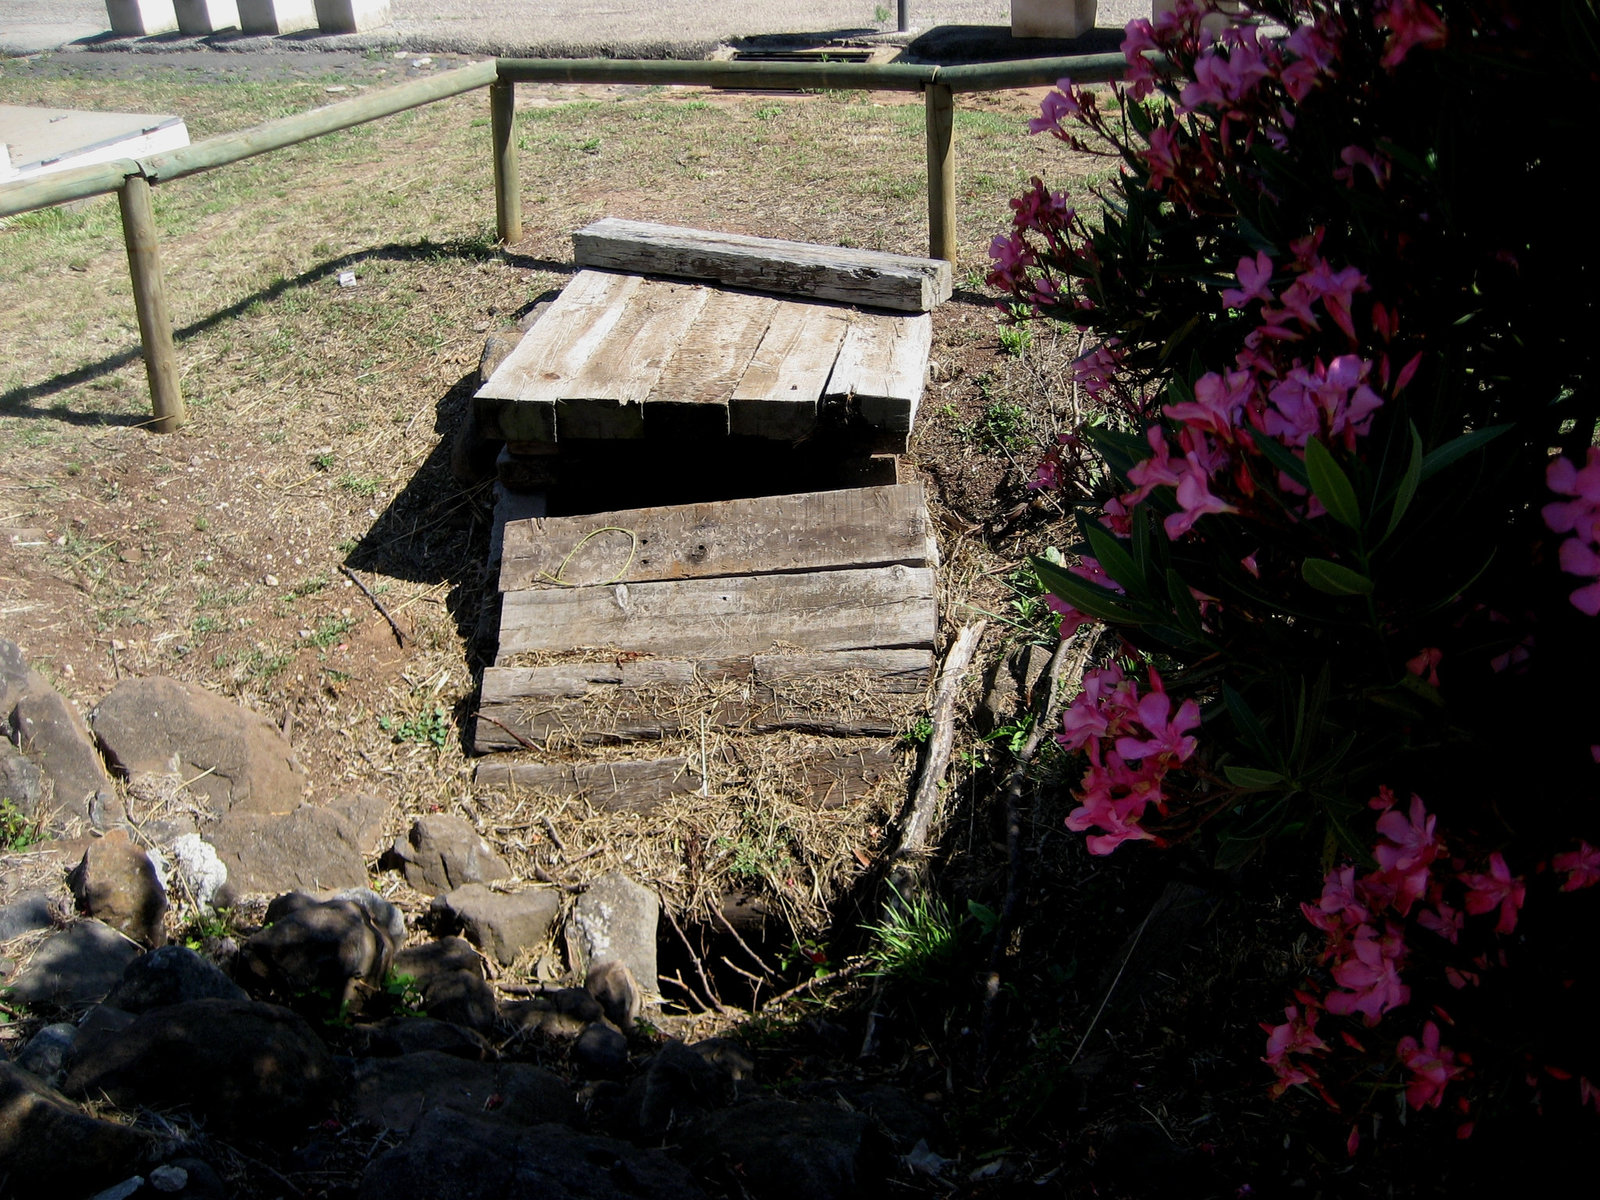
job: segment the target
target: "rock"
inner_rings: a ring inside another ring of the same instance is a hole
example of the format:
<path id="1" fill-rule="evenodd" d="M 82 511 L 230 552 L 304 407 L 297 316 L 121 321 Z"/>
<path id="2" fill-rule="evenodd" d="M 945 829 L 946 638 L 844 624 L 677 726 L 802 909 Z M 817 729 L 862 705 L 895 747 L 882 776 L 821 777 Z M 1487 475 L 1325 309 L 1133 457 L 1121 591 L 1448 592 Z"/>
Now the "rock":
<path id="1" fill-rule="evenodd" d="M 148 1137 L 127 1126 L 91 1117 L 25 1071 L 0 1059 L 0 1164 L 8 1197 L 81 1195 L 127 1175 L 151 1147 Z"/>
<path id="2" fill-rule="evenodd" d="M 119 1033 L 138 1019 L 138 1015 L 101 1003 L 91 1006 L 79 1021 L 77 1027 L 77 1035 L 81 1038 L 91 1033 L 103 1033 L 112 1034 Z"/>
<path id="3" fill-rule="evenodd" d="M 579 1133 L 562 1125 L 543 1125 L 509 1132 L 505 1123 L 438 1108 L 421 1119 L 406 1142 L 374 1160 L 362 1177 L 358 1200 L 704 1200 L 705 1195 L 686 1170 L 658 1151 L 642 1150 L 613 1139 Z"/>
<path id="4" fill-rule="evenodd" d="M 95 1194 L 90 1200 L 129 1200 L 144 1190 L 146 1181 L 143 1176 L 135 1175 Z"/>
<path id="5" fill-rule="evenodd" d="M 502 965 L 509 965 L 523 952 L 539 947 L 546 941 L 560 909 L 559 893 L 555 890 L 542 888 L 513 893 L 497 893 L 480 883 L 471 883 L 456 889 L 434 901 L 434 909 L 462 927 L 470 940 Z"/>
<path id="6" fill-rule="evenodd" d="M 10 989 L 10 1000 L 15 1003 L 36 1004 L 46 1003 L 67 1007 L 99 1001 L 120 982 L 126 965 L 142 953 L 138 945 L 102 922 L 86 919 L 51 937 L 40 946 Z"/>
<path id="7" fill-rule="evenodd" d="M 426 1051 L 389 1058 L 373 1058 L 357 1062 L 352 1073 L 350 1101 L 355 1116 L 392 1129 L 411 1130 L 423 1116 L 439 1107 L 470 1114 L 490 1114 L 499 1120 L 525 1125 L 576 1120 L 578 1112 L 571 1088 L 556 1074 L 524 1063 L 474 1063 L 448 1054 Z"/>
<path id="8" fill-rule="evenodd" d="M 54 923 L 54 910 L 49 894 L 41 892 L 30 892 L 20 895 L 10 903 L 0 908 L 0 942 L 5 942 L 25 934 L 51 928 Z"/>
<path id="9" fill-rule="evenodd" d="M 262 1137 L 304 1125 L 333 1091 L 337 1074 L 330 1054 L 305 1020 L 287 1009 L 253 1001 L 202 999 L 150 1010 L 121 1031 L 82 1033 L 63 1088 L 67 1095 L 105 1097 L 118 1106 L 187 1107 L 219 1131 Z"/>
<path id="10" fill-rule="evenodd" d="M 143 955 L 129 963 L 121 980 L 106 998 L 105 1004 L 137 1015 L 153 1009 L 187 1001 L 210 998 L 247 1000 L 247 994 L 213 963 L 184 946 L 168 945 Z"/>
<path id="11" fill-rule="evenodd" d="M 81 911 L 116 928 L 144 945 L 160 946 L 167 940 L 164 920 L 168 905 L 165 888 L 149 855 L 130 841 L 123 830 L 114 830 L 90 845 L 67 881 Z"/>
<path id="12" fill-rule="evenodd" d="M 975 722 L 980 732 L 987 736 L 1016 721 L 1021 714 L 1032 712 L 1043 699 L 1034 695 L 1052 656 L 1054 649 L 1030 644 L 1013 650 L 1006 658 L 995 663 L 987 677 L 985 694 L 974 714 Z"/>
<path id="13" fill-rule="evenodd" d="M 167 1200 L 231 1200 L 232 1194 L 212 1167 L 202 1160 L 182 1156 L 152 1170 L 147 1175 L 147 1191 L 140 1197 L 163 1197 Z"/>
<path id="14" fill-rule="evenodd" d="M 425 1011 L 431 1016 L 482 1031 L 492 1028 L 499 1014 L 493 990 L 484 979 L 482 964 L 470 944 L 460 937 L 451 937 L 398 951 L 391 970 L 395 979 L 410 978 L 421 995 Z"/>
<path id="15" fill-rule="evenodd" d="M 111 762 L 124 773 L 180 774 L 191 793 L 204 798 L 214 813 L 284 814 L 292 811 L 309 788 L 307 776 L 287 740 L 265 717 L 196 686 L 160 676 L 126 680 L 113 689 L 92 711 L 90 724 Z"/>
<path id="16" fill-rule="evenodd" d="M 494 1057 L 494 1050 L 482 1036 L 470 1029 L 430 1018 L 399 1016 L 370 1025 L 357 1027 L 352 1034 L 361 1055 L 373 1057 L 394 1057 L 427 1051 L 442 1053 L 473 1061 L 484 1061 Z"/>
<path id="17" fill-rule="evenodd" d="M 11 802 L 20 813 L 29 818 L 35 817 L 50 797 L 51 791 L 39 766 L 11 743 L 0 728 L 0 797 Z M 4 723 L 5 717 L 0 714 L 0 724 Z"/>
<path id="18" fill-rule="evenodd" d="M 653 996 L 657 990 L 656 931 L 660 906 L 655 894 L 617 870 L 594 881 L 575 904 L 566 930 L 569 958 L 586 972 L 590 964 L 617 960 L 628 968 L 641 988 Z"/>
<path id="19" fill-rule="evenodd" d="M 346 900 L 359 904 L 367 913 L 376 925 L 386 930 L 397 947 L 403 944 L 407 930 L 404 916 L 399 908 L 369 887 L 352 887 L 318 897 L 325 900 Z"/>
<path id="20" fill-rule="evenodd" d="M 627 1040 L 621 1032 L 607 1022 L 601 1021 L 589 1024 L 577 1038 L 572 1049 L 572 1060 L 584 1078 L 620 1079 L 626 1073 L 628 1065 Z"/>
<path id="21" fill-rule="evenodd" d="M 888 1156 L 875 1146 L 868 1117 L 827 1104 L 765 1099 L 703 1115 L 682 1132 L 680 1143 L 687 1162 L 696 1169 L 719 1174 L 737 1166 L 729 1179 L 747 1194 L 769 1200 L 843 1200 L 865 1191 L 889 1165 Z"/>
<path id="22" fill-rule="evenodd" d="M 185 833 L 171 840 L 166 847 L 173 871 L 195 903 L 203 910 L 209 911 L 227 882 L 228 873 L 215 848 L 196 833 Z"/>
<path id="23" fill-rule="evenodd" d="M 276 899 L 267 914 L 269 925 L 243 942 L 236 973 L 255 993 L 275 996 L 288 1003 L 323 998 L 325 1006 L 339 1013 L 358 1011 L 366 994 L 383 988 L 396 950 L 386 927 L 380 927 L 362 905 L 350 900 L 315 901 L 298 893 Z"/>
<path id="24" fill-rule="evenodd" d="M 57 1023 L 43 1026 L 26 1044 L 15 1060 L 17 1066 L 29 1072 L 52 1087 L 57 1085 L 70 1057 L 78 1035 L 77 1027 L 68 1023 Z"/>
<path id="25" fill-rule="evenodd" d="M 52 803 L 58 814 L 92 820 L 100 806 L 94 803 L 102 792 L 111 797 L 111 782 L 80 713 L 64 698 L 47 684 L 20 697 L 9 717 L 17 743 L 39 766 L 52 788 Z M 118 820 L 122 816 L 114 800 L 105 807 Z"/>
<path id="26" fill-rule="evenodd" d="M 606 961 L 590 965 L 584 989 L 598 1001 L 607 1020 L 624 1032 L 630 1032 L 642 1010 L 642 996 L 633 975 L 626 965 L 617 961 Z"/>
<path id="27" fill-rule="evenodd" d="M 629 1085 L 617 1108 L 617 1128 L 629 1136 L 656 1139 L 693 1118 L 729 1102 L 737 1094 L 726 1075 L 704 1057 L 678 1040 L 666 1042 L 648 1061 L 643 1070 Z"/>
<path id="28" fill-rule="evenodd" d="M 416 818 L 407 838 L 395 839 L 393 852 L 401 861 L 407 883 L 418 890 L 433 894 L 448 893 L 469 883 L 487 883 L 512 876 L 510 868 L 462 817 L 446 814 L 430 814 Z"/>
<path id="29" fill-rule="evenodd" d="M 888 1135 L 897 1150 L 908 1151 L 919 1142 L 934 1142 L 940 1137 L 941 1127 L 937 1114 L 926 1105 L 896 1088 L 885 1085 L 839 1080 L 826 1080 L 803 1084 L 792 1094 L 795 1098 L 813 1100 L 837 1105 L 841 1103 L 870 1117 L 877 1128 Z"/>
<path id="30" fill-rule="evenodd" d="M 541 999 L 534 999 L 501 1005 L 500 1017 L 524 1036 L 541 1036 L 557 1042 L 568 1043 L 575 1041 L 588 1026 L 588 1022 L 557 1010 Z"/>
<path id="31" fill-rule="evenodd" d="M 286 815 L 229 814 L 209 837 L 228 873 L 228 882 L 219 900 L 229 901 L 248 894 L 273 894 L 289 891 L 319 892 L 324 890 L 365 889 L 367 882 L 366 857 L 375 850 L 386 806 L 375 797 L 360 795 L 343 798 L 324 806 L 302 805 Z"/>

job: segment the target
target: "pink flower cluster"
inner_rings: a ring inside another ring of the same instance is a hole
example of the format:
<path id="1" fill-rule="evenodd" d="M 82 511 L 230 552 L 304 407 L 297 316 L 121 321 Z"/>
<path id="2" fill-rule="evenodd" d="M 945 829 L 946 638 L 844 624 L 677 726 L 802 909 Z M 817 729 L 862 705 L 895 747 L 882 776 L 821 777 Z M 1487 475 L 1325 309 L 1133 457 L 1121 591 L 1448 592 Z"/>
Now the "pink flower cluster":
<path id="1" fill-rule="evenodd" d="M 1592 580 L 1570 594 L 1572 604 L 1587 615 L 1600 615 L 1600 447 L 1590 446 L 1584 466 L 1580 469 L 1564 456 L 1556 458 L 1547 469 L 1547 483 L 1552 491 L 1570 499 L 1549 504 L 1542 509 L 1543 520 L 1553 532 L 1573 535 L 1561 543 L 1558 553 L 1562 571 Z"/>
<path id="2" fill-rule="evenodd" d="M 1091 854 L 1107 855 L 1125 840 L 1161 840 L 1139 823 L 1152 804 L 1163 815 L 1169 806 L 1162 785 L 1167 773 L 1193 756 L 1198 740 L 1190 734 L 1201 722 L 1198 706 L 1192 699 L 1183 701 L 1175 712 L 1158 671 L 1149 668 L 1149 689 L 1141 694 L 1136 680 L 1127 678 L 1116 664 L 1086 675 L 1083 689 L 1063 714 L 1063 732 L 1056 737 L 1065 748 L 1084 751 L 1090 761 L 1075 796 L 1080 805 L 1067 816 L 1066 826 L 1076 832 L 1099 829 L 1085 840 Z"/>

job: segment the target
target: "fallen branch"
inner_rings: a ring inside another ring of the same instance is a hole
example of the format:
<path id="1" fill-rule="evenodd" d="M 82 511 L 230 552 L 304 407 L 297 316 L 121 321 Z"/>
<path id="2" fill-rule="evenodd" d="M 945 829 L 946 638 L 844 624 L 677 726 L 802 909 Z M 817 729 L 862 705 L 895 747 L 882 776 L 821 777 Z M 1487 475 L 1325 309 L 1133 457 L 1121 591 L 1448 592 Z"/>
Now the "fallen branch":
<path id="1" fill-rule="evenodd" d="M 399 646 L 404 649 L 406 643 L 405 634 L 389 611 L 372 591 L 351 569 L 343 564 L 339 564 L 339 568 L 365 595 L 390 626 Z"/>
<path id="2" fill-rule="evenodd" d="M 718 906 L 713 906 L 711 910 L 713 915 L 719 920 L 739 945 L 756 964 L 769 981 L 780 978 L 751 947 L 745 941 Z"/>
<path id="3" fill-rule="evenodd" d="M 717 1012 L 722 1015 L 728 1015 L 728 1010 L 719 999 L 706 974 L 701 958 L 690 943 L 669 906 L 663 904 L 660 909 L 667 917 L 674 930 L 690 956 L 693 965 L 709 999 Z"/>

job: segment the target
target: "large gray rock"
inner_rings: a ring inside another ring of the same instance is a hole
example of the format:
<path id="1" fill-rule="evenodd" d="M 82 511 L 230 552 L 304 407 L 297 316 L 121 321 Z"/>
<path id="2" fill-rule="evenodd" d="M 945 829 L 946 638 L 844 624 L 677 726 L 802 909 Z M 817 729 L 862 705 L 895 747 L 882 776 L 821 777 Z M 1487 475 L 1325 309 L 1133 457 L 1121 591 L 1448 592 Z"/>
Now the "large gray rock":
<path id="1" fill-rule="evenodd" d="M 6 1195 L 16 1197 L 81 1195 L 127 1176 L 152 1147 L 149 1137 L 127 1126 L 91 1117 L 33 1076 L 0 1058 L 0 1170 Z"/>
<path id="2" fill-rule="evenodd" d="M 161 676 L 123 681 L 93 709 L 90 724 L 109 758 L 122 772 L 181 775 L 191 793 L 203 798 L 218 816 L 236 811 L 263 814 L 288 814 L 309 790 L 308 778 L 286 738 L 263 716 L 194 685 Z"/>
<path id="3" fill-rule="evenodd" d="M 407 836 L 395 840 L 393 852 L 401 861 L 406 880 L 413 888 L 432 894 L 448 893 L 470 883 L 487 883 L 511 877 L 510 867 L 462 817 L 448 814 L 429 814 L 417 818 Z"/>
<path id="4" fill-rule="evenodd" d="M 585 989 L 601 1005 L 605 1018 L 622 1031 L 630 1032 L 642 1010 L 642 996 L 636 980 L 627 966 L 622 962 L 612 960 L 590 964 L 585 983 Z"/>
<path id="5" fill-rule="evenodd" d="M 127 965 L 141 954 L 141 949 L 136 943 L 99 921 L 84 920 L 51 937 L 40 946 L 11 986 L 10 1001 L 24 1004 L 51 1004 L 68 1007 L 96 1002 L 108 994 L 120 981 Z"/>
<path id="6" fill-rule="evenodd" d="M 629 1084 L 619 1102 L 609 1127 L 632 1138 L 658 1139 L 695 1118 L 730 1102 L 737 1096 L 737 1082 L 703 1054 L 675 1039 L 664 1044 L 649 1060 Z"/>
<path id="7" fill-rule="evenodd" d="M 441 1053 L 473 1061 L 485 1061 L 496 1057 L 493 1048 L 485 1038 L 471 1029 L 427 1017 L 397 1016 L 369 1025 L 358 1026 L 351 1031 L 356 1054 L 366 1057 L 395 1057 L 427 1051 Z"/>
<path id="8" fill-rule="evenodd" d="M 370 795 L 345 796 L 325 806 L 303 805 L 284 815 L 233 812 L 209 836 L 228 875 L 220 898 L 231 899 L 250 894 L 275 894 L 287 891 L 315 892 L 367 886 L 366 857 L 377 849 L 386 807 L 382 801 Z"/>
<path id="9" fill-rule="evenodd" d="M 579 1114 L 571 1087 L 557 1075 L 529 1064 L 473 1062 L 445 1053 L 426 1051 L 391 1057 L 361 1060 L 353 1068 L 349 1100 L 356 1116 L 387 1128 L 410 1131 L 426 1113 L 442 1107 L 467 1114 L 492 1114 L 496 1119 L 526 1125 L 549 1122 L 572 1123 Z"/>
<path id="10" fill-rule="evenodd" d="M 33 770 L 0 751 L 0 778 L 9 796 L 31 816 L 46 808 L 47 824 L 57 825 L 64 819 L 78 818 L 102 828 L 123 819 L 108 776 L 82 717 L 39 673 L 28 666 L 17 644 L 0 638 L 0 733 L 20 747 Z"/>
<path id="11" fill-rule="evenodd" d="M 105 1097 L 118 1106 L 187 1107 L 220 1132 L 260 1137 L 290 1131 L 310 1120 L 335 1088 L 336 1074 L 332 1057 L 306 1021 L 287 1009 L 251 1001 L 203 999 L 151 1010 L 120 1031 L 101 1030 L 83 1033 L 62 1089 L 70 1096 Z"/>
<path id="12" fill-rule="evenodd" d="M 69 1023 L 54 1023 L 43 1027 L 33 1035 L 16 1057 L 16 1064 L 50 1086 L 56 1086 L 64 1074 L 78 1036 L 78 1027 Z"/>
<path id="13" fill-rule="evenodd" d="M 576 901 L 565 932 L 569 957 L 586 974 L 591 965 L 614 961 L 624 964 L 642 989 L 653 995 L 658 991 L 656 942 L 659 902 L 655 894 L 618 870 L 596 879 Z"/>
<path id="14" fill-rule="evenodd" d="M 535 949 L 545 943 L 560 909 L 560 896 L 556 890 L 542 888 L 513 893 L 498 893 L 479 883 L 471 883 L 456 889 L 434 901 L 434 909 L 448 921 L 460 926 L 472 942 L 503 965 L 509 965 L 523 952 Z"/>
<path id="15" fill-rule="evenodd" d="M 184 946 L 168 945 L 141 956 L 128 964 L 121 980 L 106 998 L 106 1005 L 134 1014 L 187 1001 L 211 998 L 247 1000 L 247 994 L 213 963 Z"/>
<path id="16" fill-rule="evenodd" d="M 550 1124 L 509 1131 L 506 1123 L 440 1108 L 423 1116 L 405 1143 L 374 1160 L 362 1177 L 358 1200 L 704 1200 L 705 1194 L 685 1169 L 655 1150 L 641 1150 L 617 1140 L 578 1133 L 563 1125 Z"/>
<path id="17" fill-rule="evenodd" d="M 89 845 L 79 863 L 68 876 L 68 884 L 81 912 L 102 921 L 146 946 L 161 946 L 167 939 L 164 920 L 168 907 L 167 893 L 148 854 L 130 841 L 123 830 L 114 830 Z"/>
<path id="18" fill-rule="evenodd" d="M 498 1008 L 494 992 L 484 978 L 482 963 L 469 943 L 458 937 L 449 937 L 398 951 L 394 957 L 392 972 L 395 979 L 410 979 L 421 996 L 424 1010 L 430 1016 L 481 1031 L 492 1029 L 498 1017 Z"/>
<path id="19" fill-rule="evenodd" d="M 682 1132 L 680 1142 L 686 1161 L 702 1172 L 719 1173 L 737 1165 L 736 1181 L 747 1194 L 769 1200 L 842 1200 L 862 1194 L 888 1165 L 882 1148 L 874 1144 L 870 1118 L 826 1103 L 798 1103 L 775 1099 L 765 1099 L 703 1115 Z"/>
<path id="20" fill-rule="evenodd" d="M 180 882 L 186 894 L 203 910 L 210 910 L 227 883 L 228 873 L 214 846 L 202 838 L 198 833 L 188 832 L 171 839 L 165 847 L 172 873 Z"/>
<path id="21" fill-rule="evenodd" d="M 9 903 L 0 908 L 0 942 L 5 942 L 28 933 L 48 929 L 54 924 L 54 911 L 50 896 L 42 892 L 29 892 L 19 895 Z"/>
<path id="22" fill-rule="evenodd" d="M 5 730 L 0 730 L 0 797 L 11 802 L 20 813 L 30 818 L 38 814 L 52 793 L 39 766 L 10 742 Z"/>
<path id="23" fill-rule="evenodd" d="M 365 996 L 382 989 L 395 953 L 393 940 L 362 905 L 350 900 L 317 901 L 298 893 L 277 899 L 268 910 L 269 925 L 247 939 L 241 948 L 236 973 L 253 991 L 288 1001 L 315 1004 L 319 997 L 333 1013 L 359 1011 Z"/>

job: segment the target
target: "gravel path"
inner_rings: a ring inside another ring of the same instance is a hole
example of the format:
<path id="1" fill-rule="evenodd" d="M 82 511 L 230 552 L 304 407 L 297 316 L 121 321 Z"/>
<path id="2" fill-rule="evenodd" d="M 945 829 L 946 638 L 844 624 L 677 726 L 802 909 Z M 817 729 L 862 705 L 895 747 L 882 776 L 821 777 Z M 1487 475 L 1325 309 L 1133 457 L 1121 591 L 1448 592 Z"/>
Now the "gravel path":
<path id="1" fill-rule="evenodd" d="M 254 51 L 404 49 L 434 53 L 570 56 L 601 54 L 622 57 L 701 57 L 713 47 L 736 39 L 784 34 L 864 36 L 894 31 L 893 1 L 815 0 L 802 6 L 777 0 L 500 0 L 392 0 L 393 27 L 370 34 L 332 37 L 246 38 L 224 35 L 209 46 Z M 198 40 L 170 36 L 139 41 L 111 39 L 102 0 L 0 0 L 0 54 L 27 54 L 60 49 L 170 50 L 201 46 Z M 982 57 L 1023 57 L 1060 53 L 1063 43 L 1012 40 L 1009 36 L 1009 0 L 909 0 L 909 25 L 920 31 L 940 30 L 946 44 L 955 31 L 988 47 Z M 1149 14 L 1150 0 L 1100 0 L 1096 25 L 1103 30 L 1119 29 L 1129 18 Z M 1093 48 L 1117 39 L 1102 33 Z M 879 9 L 890 13 L 887 22 L 874 19 Z"/>

